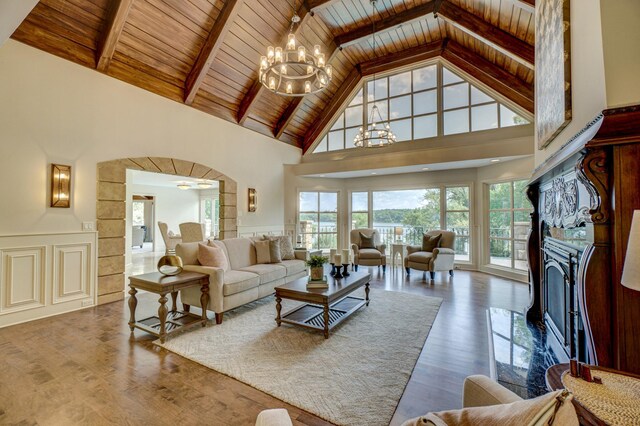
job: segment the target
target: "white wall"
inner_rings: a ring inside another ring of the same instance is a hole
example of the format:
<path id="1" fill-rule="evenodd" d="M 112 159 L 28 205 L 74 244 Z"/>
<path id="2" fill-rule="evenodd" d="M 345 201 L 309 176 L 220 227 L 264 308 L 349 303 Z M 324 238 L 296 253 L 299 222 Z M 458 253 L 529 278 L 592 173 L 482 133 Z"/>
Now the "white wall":
<path id="1" fill-rule="evenodd" d="M 573 118 L 566 128 L 543 150 L 538 150 L 536 141 L 535 160 L 536 166 L 540 164 L 583 128 L 607 106 L 606 98 L 605 75 L 600 13 L 600 0 L 571 0 L 571 34 L 572 102 Z"/>
<path id="2" fill-rule="evenodd" d="M 177 188 L 170 188 L 136 184 L 131 185 L 131 193 L 134 195 L 150 195 L 155 197 L 155 218 L 153 224 L 153 230 L 155 238 L 155 251 L 165 251 L 165 245 L 161 235 L 157 226 L 158 221 L 167 222 L 169 230 L 179 234 L 179 224 L 186 222 L 200 222 L 199 211 L 200 194 L 198 190 L 181 190 Z M 127 218 L 132 217 L 131 203 L 128 202 Z M 130 245 L 130 239 L 126 244 Z"/>
<path id="3" fill-rule="evenodd" d="M 0 47 L 7 40 L 39 1 L 37 0 L 0 0 Z"/>
<path id="4" fill-rule="evenodd" d="M 512 278 L 526 281 L 526 275 L 509 273 L 482 266 L 485 258 L 483 241 L 484 215 L 483 188 L 485 183 L 519 179 L 528 179 L 532 173 L 534 161 L 532 156 L 479 168 L 474 168 L 391 175 L 381 175 L 347 179 L 311 178 L 295 175 L 296 166 L 286 166 L 286 194 L 285 201 L 286 207 L 285 216 L 287 229 L 295 232 L 297 209 L 297 193 L 304 190 L 326 190 L 339 192 L 339 219 L 341 234 L 345 237 L 339 243 L 342 249 L 348 247 L 349 194 L 353 191 L 386 190 L 421 188 L 442 185 L 469 185 L 471 189 L 472 216 L 470 225 L 473 244 L 471 265 L 465 266 L 470 269 L 478 269 L 507 276 Z"/>
<path id="5" fill-rule="evenodd" d="M 263 227 L 283 225 L 284 205 L 284 176 L 283 163 L 298 163 L 301 156 L 300 150 L 246 129 L 14 41 L 9 39 L 0 49 L 0 167 L 5 184 L 1 186 L 0 235 L 7 234 L 80 230 L 82 221 L 94 221 L 96 216 L 96 166 L 98 162 L 127 157 L 152 156 L 176 158 L 198 162 L 211 167 L 238 181 L 238 211 L 241 226 Z M 72 207 L 68 209 L 52 209 L 47 207 L 47 169 L 50 162 L 73 165 Z M 257 188 L 260 194 L 259 212 L 246 214 L 246 195 L 248 186 Z"/>

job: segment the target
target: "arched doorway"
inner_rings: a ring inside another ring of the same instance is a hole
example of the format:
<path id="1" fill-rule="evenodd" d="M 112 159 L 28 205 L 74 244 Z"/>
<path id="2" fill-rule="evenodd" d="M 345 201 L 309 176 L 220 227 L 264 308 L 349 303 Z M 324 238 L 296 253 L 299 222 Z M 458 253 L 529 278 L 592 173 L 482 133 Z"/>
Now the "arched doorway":
<path id="1" fill-rule="evenodd" d="M 98 305 L 124 299 L 125 243 L 126 200 L 127 169 L 160 173 L 219 181 L 220 187 L 220 239 L 237 237 L 237 183 L 227 176 L 205 165 L 179 159 L 158 157 L 138 157 L 121 159 L 97 163 L 97 197 L 96 216 L 99 239 L 98 246 Z"/>

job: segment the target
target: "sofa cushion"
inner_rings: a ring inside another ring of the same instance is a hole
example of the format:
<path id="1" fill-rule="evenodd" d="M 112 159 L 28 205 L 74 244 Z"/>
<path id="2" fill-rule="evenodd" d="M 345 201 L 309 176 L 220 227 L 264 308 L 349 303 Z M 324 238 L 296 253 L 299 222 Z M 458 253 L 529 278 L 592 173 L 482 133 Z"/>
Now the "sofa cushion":
<path id="1" fill-rule="evenodd" d="M 432 235 L 423 234 L 422 245 L 422 251 L 432 252 L 435 248 L 439 247 L 440 240 L 442 236 L 442 234 Z"/>
<path id="2" fill-rule="evenodd" d="M 197 258 L 199 263 L 204 266 L 215 267 L 220 268 L 224 270 L 228 270 L 228 261 L 224 252 L 221 248 L 207 245 L 202 243 L 198 243 L 198 251 Z"/>
<path id="3" fill-rule="evenodd" d="M 224 273 L 223 295 L 227 296 L 245 291 L 259 286 L 260 282 L 260 278 L 257 274 L 245 271 L 235 270 L 231 270 Z"/>
<path id="4" fill-rule="evenodd" d="M 264 238 L 270 240 L 276 240 L 279 242 L 281 259 L 284 260 L 291 260 L 295 259 L 294 249 L 291 241 L 291 237 L 287 235 L 275 236 L 270 236 L 264 235 Z"/>
<path id="5" fill-rule="evenodd" d="M 381 252 L 376 249 L 375 249 L 370 248 L 360 249 L 358 255 L 360 259 L 379 259 L 381 256 Z"/>
<path id="6" fill-rule="evenodd" d="M 306 270 L 306 266 L 304 261 L 300 260 L 284 260 L 277 265 L 283 265 L 286 269 L 286 275 L 289 276 L 299 273 Z"/>
<path id="7" fill-rule="evenodd" d="M 266 264 L 271 263 L 270 250 L 270 241 L 254 241 L 256 252 L 256 260 L 258 264 Z"/>
<path id="8" fill-rule="evenodd" d="M 286 268 L 278 264 L 257 264 L 248 267 L 242 268 L 241 271 L 253 273 L 259 275 L 260 279 L 260 284 L 264 284 L 280 278 L 284 278 L 286 275 Z"/>
<path id="9" fill-rule="evenodd" d="M 428 252 L 420 251 L 418 252 L 412 253 L 407 256 L 408 261 L 412 262 L 419 263 L 429 264 L 431 261 L 433 256 L 431 252 Z"/>
<path id="10" fill-rule="evenodd" d="M 252 241 L 247 238 L 233 238 L 221 240 L 221 243 L 225 245 L 231 269 L 234 270 L 238 270 L 242 268 L 256 264 L 256 257 L 255 248 Z"/>
<path id="11" fill-rule="evenodd" d="M 361 232 L 360 233 L 360 238 L 359 249 L 375 249 L 375 232 L 370 235 L 372 236 L 367 236 Z"/>

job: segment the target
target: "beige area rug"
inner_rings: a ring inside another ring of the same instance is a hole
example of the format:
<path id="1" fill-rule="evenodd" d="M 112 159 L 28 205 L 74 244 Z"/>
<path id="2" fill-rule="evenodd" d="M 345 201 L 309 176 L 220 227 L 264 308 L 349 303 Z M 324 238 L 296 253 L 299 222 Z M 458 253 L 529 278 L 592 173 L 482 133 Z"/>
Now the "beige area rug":
<path id="1" fill-rule="evenodd" d="M 371 290 L 371 305 L 363 307 L 335 328 L 327 340 L 321 332 L 285 324 L 278 328 L 275 323 L 275 302 L 273 297 L 268 297 L 225 314 L 223 323 L 189 331 L 170 338 L 162 347 L 254 387 L 338 425 L 388 425 L 392 417 L 438 312 L 442 299 L 380 290 Z M 283 300 L 283 313 L 299 303 Z"/>

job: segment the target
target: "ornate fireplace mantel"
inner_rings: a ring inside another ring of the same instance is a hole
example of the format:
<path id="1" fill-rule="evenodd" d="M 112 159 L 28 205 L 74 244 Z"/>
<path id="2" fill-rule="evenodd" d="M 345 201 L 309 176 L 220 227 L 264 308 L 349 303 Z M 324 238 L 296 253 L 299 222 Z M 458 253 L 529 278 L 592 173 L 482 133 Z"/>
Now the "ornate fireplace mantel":
<path id="1" fill-rule="evenodd" d="M 540 255 L 546 238 L 559 239 L 583 248 L 576 279 L 578 308 L 587 344 L 588 360 L 599 365 L 636 373 L 640 373 L 640 340 L 637 336 L 640 331 L 640 294 L 621 286 L 620 281 L 633 209 L 640 209 L 640 105 L 626 108 L 606 110 L 536 171 L 526 194 L 533 203 L 532 224 L 528 245 L 531 301 L 527 314 L 530 320 L 541 322 L 545 320 L 546 306 L 545 258 Z"/>

